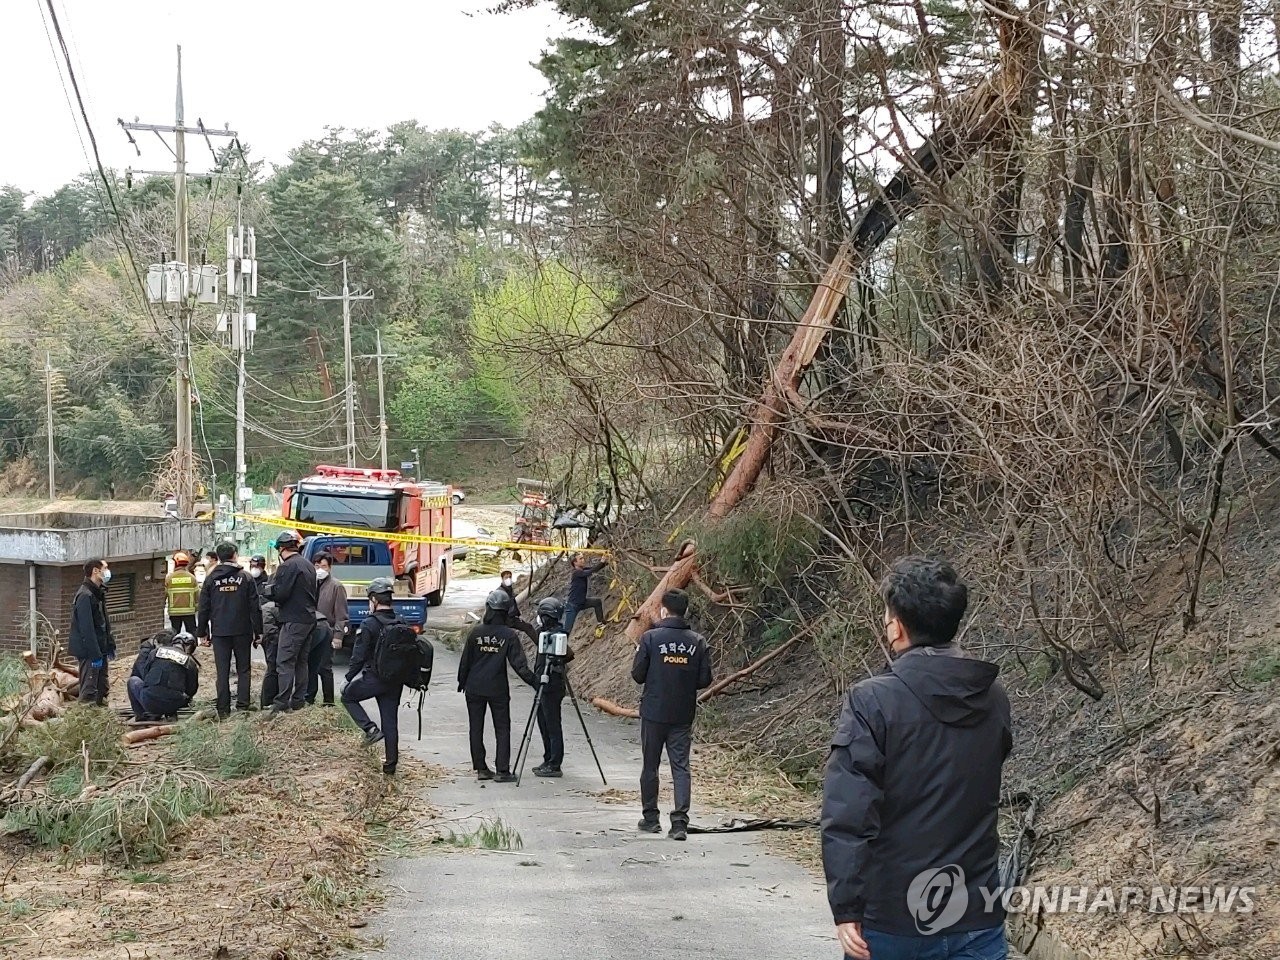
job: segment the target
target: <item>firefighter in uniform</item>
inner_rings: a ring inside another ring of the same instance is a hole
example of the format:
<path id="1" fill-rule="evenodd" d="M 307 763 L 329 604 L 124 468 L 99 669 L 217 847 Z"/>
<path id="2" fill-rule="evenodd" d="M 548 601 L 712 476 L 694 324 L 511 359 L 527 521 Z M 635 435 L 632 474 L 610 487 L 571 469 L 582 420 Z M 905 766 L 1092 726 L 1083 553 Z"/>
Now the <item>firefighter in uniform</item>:
<path id="1" fill-rule="evenodd" d="M 459 665 L 458 690 L 465 693 L 468 711 L 471 756 L 478 779 L 512 783 L 516 778 L 510 772 L 511 747 L 510 692 L 507 671 L 508 664 L 530 687 L 536 687 L 537 679 L 530 669 L 519 633 L 508 624 L 513 600 L 506 592 L 497 588 L 488 595 L 483 623 L 476 626 L 468 636 Z M 491 713 L 496 740 L 496 773 L 487 767 L 483 730 L 486 710 Z"/>
<path id="2" fill-rule="evenodd" d="M 198 585 L 196 576 L 190 571 L 190 557 L 186 552 L 178 551 L 173 558 L 175 570 L 166 577 L 165 584 L 168 616 L 171 628 L 175 634 L 185 632 L 193 636 L 197 634 Z"/>
<path id="3" fill-rule="evenodd" d="M 196 643 L 195 637 L 184 633 L 182 644 L 176 643 L 172 631 L 162 631 L 151 638 L 151 644 L 143 644 L 126 685 L 135 719 L 142 721 L 173 715 L 189 704 L 197 692 L 199 684 L 199 667 L 194 655 Z"/>

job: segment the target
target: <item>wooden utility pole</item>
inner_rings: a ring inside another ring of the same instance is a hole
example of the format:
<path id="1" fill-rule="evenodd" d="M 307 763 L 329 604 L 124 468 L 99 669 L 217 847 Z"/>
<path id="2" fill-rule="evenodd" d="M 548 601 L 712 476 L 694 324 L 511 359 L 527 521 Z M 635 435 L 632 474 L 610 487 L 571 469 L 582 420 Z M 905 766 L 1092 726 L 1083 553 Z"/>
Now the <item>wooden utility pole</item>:
<path id="1" fill-rule="evenodd" d="M 372 301 L 375 295 L 369 293 L 351 296 L 348 280 L 348 261 L 345 256 L 342 261 L 343 275 L 342 295 L 317 295 L 317 299 L 323 301 L 341 300 L 343 304 L 343 323 L 345 375 L 346 437 L 347 467 L 355 466 L 356 452 L 354 419 L 354 403 L 355 399 L 351 337 L 351 302 L 363 300 Z"/>
<path id="2" fill-rule="evenodd" d="M 154 302 L 176 302 L 178 306 L 175 328 L 175 443 L 178 477 L 175 493 L 179 516 L 186 518 L 194 514 L 195 463 L 193 442 L 190 365 L 192 319 L 198 283 L 189 263 L 188 197 L 185 146 L 185 117 L 182 78 L 181 45 L 177 49 L 177 75 L 175 105 L 175 121 L 172 126 L 118 121 L 123 130 L 174 134 L 175 185 L 174 257 L 172 279 L 179 289 L 172 295 L 162 287 L 148 294 Z M 236 133 L 228 129 L 211 131 L 200 124 L 199 129 L 206 138 L 213 136 L 234 138 Z"/>

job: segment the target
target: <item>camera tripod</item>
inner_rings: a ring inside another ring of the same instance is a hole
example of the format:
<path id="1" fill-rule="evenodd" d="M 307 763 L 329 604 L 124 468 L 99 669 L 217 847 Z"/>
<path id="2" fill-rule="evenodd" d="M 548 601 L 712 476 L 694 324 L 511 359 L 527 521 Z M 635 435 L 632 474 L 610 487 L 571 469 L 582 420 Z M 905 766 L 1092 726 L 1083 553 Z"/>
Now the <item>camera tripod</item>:
<path id="1" fill-rule="evenodd" d="M 519 786 L 524 766 L 528 758 L 534 724 L 547 687 L 551 678 L 552 661 L 560 659 L 548 656 L 545 661 L 532 706 L 517 756 L 516 786 Z M 563 663 L 558 663 L 565 686 L 565 691 L 573 703 L 577 715 L 603 783 L 607 786 L 607 781 L 576 697 L 569 682 Z"/>

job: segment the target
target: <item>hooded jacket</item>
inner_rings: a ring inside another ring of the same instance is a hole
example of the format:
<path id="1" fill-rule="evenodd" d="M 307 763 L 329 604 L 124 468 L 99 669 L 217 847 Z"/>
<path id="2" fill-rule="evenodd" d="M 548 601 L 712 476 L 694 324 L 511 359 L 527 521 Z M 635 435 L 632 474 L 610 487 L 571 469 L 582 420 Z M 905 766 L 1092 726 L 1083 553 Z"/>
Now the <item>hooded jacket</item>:
<path id="1" fill-rule="evenodd" d="M 870 930 L 901 936 L 967 932 L 1001 926 L 1005 918 L 998 899 L 989 911 L 980 890 L 995 891 L 999 885 L 997 821 L 1003 763 L 1012 748 L 1010 707 L 995 664 L 970 658 L 950 646 L 909 648 L 886 672 L 858 683 L 848 693 L 833 739 L 825 776 L 822 818 L 822 848 L 830 905 L 836 923 L 861 922 Z M 936 880 L 927 904 L 912 894 L 912 883 L 927 874 Z"/>
<path id="2" fill-rule="evenodd" d="M 644 685 L 639 711 L 642 719 L 652 722 L 679 726 L 692 724 L 696 713 L 698 692 L 712 684 L 712 672 L 709 653 L 705 639 L 690 628 L 688 622 L 679 617 L 672 616 L 659 621 L 641 636 L 633 661 L 632 674 L 634 682 Z"/>

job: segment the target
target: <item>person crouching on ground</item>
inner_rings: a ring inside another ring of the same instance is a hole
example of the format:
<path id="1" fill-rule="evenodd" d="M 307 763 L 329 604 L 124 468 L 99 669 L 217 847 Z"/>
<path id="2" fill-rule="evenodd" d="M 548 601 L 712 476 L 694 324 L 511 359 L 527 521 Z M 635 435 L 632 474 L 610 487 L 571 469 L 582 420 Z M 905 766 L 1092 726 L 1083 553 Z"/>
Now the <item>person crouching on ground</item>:
<path id="1" fill-rule="evenodd" d="M 403 688 L 401 684 L 379 676 L 377 669 L 379 646 L 389 628 L 408 625 L 394 611 L 392 602 L 394 585 L 390 578 L 375 578 L 367 588 L 372 610 L 357 630 L 340 702 L 364 732 L 366 746 L 385 741 L 384 774 L 395 774 L 398 759 L 398 709 Z M 361 702 L 369 699 L 376 699 L 381 726 L 372 722 Z"/>
<path id="2" fill-rule="evenodd" d="M 162 631 L 152 636 L 150 643 L 143 643 L 126 686 L 135 719 L 141 721 L 154 720 L 173 715 L 190 704 L 199 687 L 199 666 L 194 654 L 197 638 L 185 633 L 176 638 L 172 631 Z"/>
<path id="3" fill-rule="evenodd" d="M 689 603 L 687 594 L 679 590 L 664 592 L 658 622 L 641 636 L 633 662 L 633 681 L 644 685 L 640 706 L 643 767 L 640 781 L 643 818 L 637 826 L 642 832 L 657 833 L 661 830 L 658 805 L 659 791 L 659 769 L 664 748 L 670 765 L 675 801 L 668 835 L 675 840 L 686 841 L 691 800 L 690 758 L 692 743 L 692 726 L 696 713 L 698 692 L 712 684 L 712 672 L 708 647 L 704 638 L 692 630 L 685 618 Z"/>
<path id="4" fill-rule="evenodd" d="M 501 589 L 496 589 L 487 596 L 483 623 L 474 627 L 468 636 L 459 665 L 458 690 L 465 693 L 468 712 L 471 757 L 478 779 L 506 783 L 516 780 L 510 771 L 511 748 L 510 695 L 507 664 L 531 687 L 536 687 L 537 679 L 529 666 L 520 636 L 510 624 L 511 597 Z M 484 722 L 486 710 L 491 714 L 496 740 L 495 772 L 488 768 L 484 740 Z"/>

